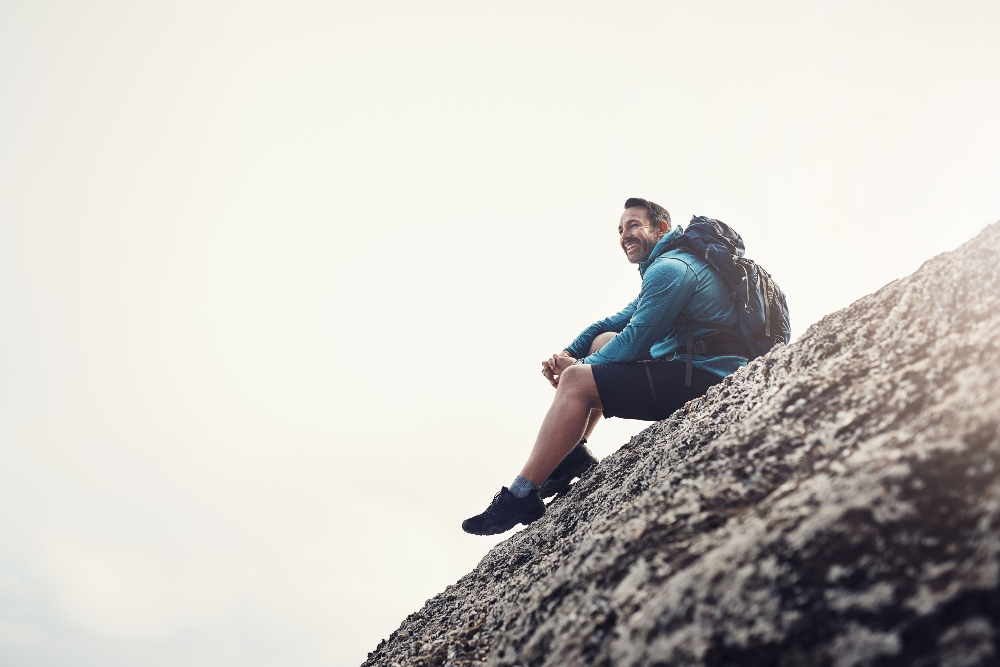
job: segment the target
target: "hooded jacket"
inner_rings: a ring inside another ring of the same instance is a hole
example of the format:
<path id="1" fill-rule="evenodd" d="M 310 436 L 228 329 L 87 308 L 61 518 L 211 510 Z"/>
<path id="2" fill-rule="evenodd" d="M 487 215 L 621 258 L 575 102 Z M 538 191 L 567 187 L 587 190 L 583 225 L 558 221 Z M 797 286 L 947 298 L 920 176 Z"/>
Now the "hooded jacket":
<path id="1" fill-rule="evenodd" d="M 691 254 L 678 249 L 677 244 L 684 228 L 678 225 L 657 243 L 647 259 L 638 265 L 642 283 L 639 295 L 621 311 L 588 327 L 565 349 L 575 358 L 583 358 L 584 364 L 625 363 L 648 357 L 686 362 L 686 328 L 674 323 L 677 317 L 708 323 L 717 323 L 721 327 L 734 327 L 737 323 L 734 301 L 726 286 L 706 262 Z M 721 377 L 729 375 L 748 362 L 747 357 L 733 356 L 706 357 L 693 355 L 692 365 Z M 607 332 L 617 332 L 617 336 L 595 354 L 585 356 L 596 336 Z M 694 327 L 695 338 L 712 333 L 711 329 Z"/>

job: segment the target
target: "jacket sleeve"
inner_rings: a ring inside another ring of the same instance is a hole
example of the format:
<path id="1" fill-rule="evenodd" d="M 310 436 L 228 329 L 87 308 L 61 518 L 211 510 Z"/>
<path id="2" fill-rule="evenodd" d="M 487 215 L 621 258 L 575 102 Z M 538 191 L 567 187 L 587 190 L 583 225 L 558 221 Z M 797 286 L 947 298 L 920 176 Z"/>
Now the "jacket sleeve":
<path id="1" fill-rule="evenodd" d="M 594 323 L 581 332 L 571 344 L 565 348 L 575 359 L 586 357 L 594 338 L 603 333 L 610 332 L 620 333 L 625 329 L 636 310 L 640 298 L 636 298 L 618 313 Z"/>
<path id="2" fill-rule="evenodd" d="M 681 259 L 665 258 L 649 267 L 644 276 L 641 291 L 635 303 L 636 309 L 630 320 L 615 338 L 597 352 L 585 358 L 584 364 L 610 363 L 622 363 L 634 361 L 648 352 L 652 345 L 664 336 L 683 307 L 694 293 L 697 286 L 697 275 Z"/>

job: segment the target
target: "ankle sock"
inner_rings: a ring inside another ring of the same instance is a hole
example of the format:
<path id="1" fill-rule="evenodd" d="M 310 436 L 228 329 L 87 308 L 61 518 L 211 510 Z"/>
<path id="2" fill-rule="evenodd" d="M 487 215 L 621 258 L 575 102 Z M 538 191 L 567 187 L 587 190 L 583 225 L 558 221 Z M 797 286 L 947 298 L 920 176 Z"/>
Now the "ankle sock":
<path id="1" fill-rule="evenodd" d="M 536 490 L 540 488 L 539 485 L 527 479 L 520 476 L 517 476 L 508 489 L 516 498 L 525 498 L 532 490 Z"/>

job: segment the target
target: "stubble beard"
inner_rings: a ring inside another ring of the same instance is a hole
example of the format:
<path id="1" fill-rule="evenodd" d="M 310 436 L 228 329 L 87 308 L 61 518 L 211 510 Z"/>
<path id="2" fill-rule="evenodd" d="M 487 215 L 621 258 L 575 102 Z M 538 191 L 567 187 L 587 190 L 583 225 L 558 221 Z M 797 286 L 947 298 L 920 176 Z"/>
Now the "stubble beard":
<path id="1" fill-rule="evenodd" d="M 637 239 L 639 245 L 634 256 L 630 256 L 626 250 L 626 255 L 630 263 L 637 264 L 646 261 L 660 239 Z"/>

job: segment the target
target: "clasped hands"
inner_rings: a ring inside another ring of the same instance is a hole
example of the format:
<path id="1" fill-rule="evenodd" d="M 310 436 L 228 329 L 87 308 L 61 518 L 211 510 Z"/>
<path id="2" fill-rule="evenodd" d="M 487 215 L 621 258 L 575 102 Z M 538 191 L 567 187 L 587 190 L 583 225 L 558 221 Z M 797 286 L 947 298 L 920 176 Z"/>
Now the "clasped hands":
<path id="1" fill-rule="evenodd" d="M 542 362 L 542 373 L 553 387 L 558 387 L 558 383 L 562 373 L 566 368 L 575 364 L 577 360 L 571 356 L 565 349 L 563 351 L 555 354 L 549 359 Z"/>

